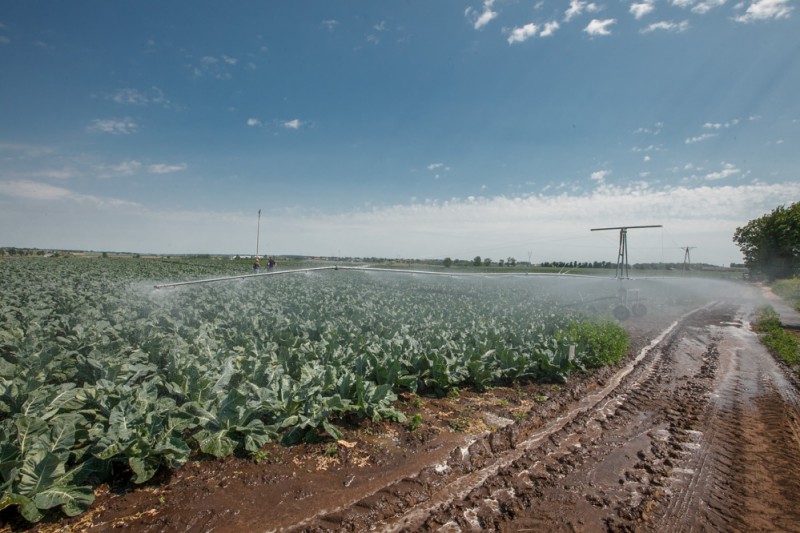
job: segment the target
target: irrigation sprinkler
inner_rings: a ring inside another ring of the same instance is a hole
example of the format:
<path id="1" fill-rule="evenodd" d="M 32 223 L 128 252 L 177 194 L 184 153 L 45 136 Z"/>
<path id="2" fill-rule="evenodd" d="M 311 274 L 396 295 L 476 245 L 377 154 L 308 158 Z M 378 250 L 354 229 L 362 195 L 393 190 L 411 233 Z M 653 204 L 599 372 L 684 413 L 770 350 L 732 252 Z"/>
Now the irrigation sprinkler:
<path id="1" fill-rule="evenodd" d="M 688 247 L 681 247 L 685 252 L 684 256 L 683 267 L 683 271 L 690 270 L 691 270 L 690 250 L 695 248 L 697 247 L 686 246 Z"/>
<path id="2" fill-rule="evenodd" d="M 640 226 L 614 227 L 600 228 L 594 228 L 590 231 L 620 230 L 619 247 L 616 269 L 615 274 L 615 278 L 620 278 L 630 279 L 629 274 L 627 243 L 627 229 L 654 228 L 664 227 L 661 225 L 642 225 Z M 623 274 L 623 268 L 624 270 L 624 277 Z"/>
<path id="3" fill-rule="evenodd" d="M 202 279 L 153 285 L 155 289 L 162 289 L 183 286 L 262 277 L 269 276 L 293 274 L 306 272 L 332 270 L 343 270 L 369 272 L 386 272 L 408 274 L 455 277 L 572 277 L 598 279 L 597 276 L 561 273 L 532 273 L 516 274 L 494 273 L 464 273 L 442 272 L 419 270 L 348 266 L 334 265 L 336 266 L 311 267 L 296 269 L 266 272 L 265 273 L 249 274 Z"/>

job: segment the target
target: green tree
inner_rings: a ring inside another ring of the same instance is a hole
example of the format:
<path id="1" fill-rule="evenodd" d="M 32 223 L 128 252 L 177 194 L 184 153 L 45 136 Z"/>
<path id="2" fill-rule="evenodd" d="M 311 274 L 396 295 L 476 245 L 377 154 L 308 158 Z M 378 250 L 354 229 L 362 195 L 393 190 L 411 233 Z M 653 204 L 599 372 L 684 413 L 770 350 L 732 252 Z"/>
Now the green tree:
<path id="1" fill-rule="evenodd" d="M 449 268 L 451 267 L 453 262 L 451 258 L 450 257 L 446 257 L 443 261 L 443 265 L 445 268 Z"/>
<path id="2" fill-rule="evenodd" d="M 772 212 L 757 219 L 749 221 L 747 225 L 736 229 L 733 239 L 743 253 L 746 267 L 755 273 L 762 274 L 770 279 L 789 278 L 800 273 L 800 203 L 796 202 L 787 207 L 783 206 L 776 207 Z"/>
<path id="3" fill-rule="evenodd" d="M 492 260 L 488 257 L 483 260 L 484 266 L 491 266 L 492 262 Z"/>
<path id="4" fill-rule="evenodd" d="M 474 266 L 479 266 L 482 264 L 482 260 L 480 256 L 476 256 L 473 260 L 472 262 Z"/>

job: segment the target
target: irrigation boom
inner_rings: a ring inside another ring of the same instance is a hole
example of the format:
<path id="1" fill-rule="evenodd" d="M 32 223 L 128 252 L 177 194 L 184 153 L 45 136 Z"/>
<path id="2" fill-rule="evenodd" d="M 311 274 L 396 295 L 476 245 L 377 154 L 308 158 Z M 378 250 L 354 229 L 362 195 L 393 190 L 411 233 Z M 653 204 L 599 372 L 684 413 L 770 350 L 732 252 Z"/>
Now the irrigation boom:
<path id="1" fill-rule="evenodd" d="M 379 268 L 366 266 L 362 267 L 356 266 L 324 266 L 320 267 L 311 267 L 252 274 L 247 274 L 170 283 L 154 285 L 154 289 L 161 289 L 189 285 L 253 278 L 307 272 L 329 270 L 345 270 L 375 272 L 387 272 L 447 276 L 453 277 L 482 276 L 551 276 L 597 278 L 597 276 L 576 274 L 556 273 L 526 273 L 522 274 L 508 273 L 464 273 L 442 272 L 419 270 L 401 269 Z"/>

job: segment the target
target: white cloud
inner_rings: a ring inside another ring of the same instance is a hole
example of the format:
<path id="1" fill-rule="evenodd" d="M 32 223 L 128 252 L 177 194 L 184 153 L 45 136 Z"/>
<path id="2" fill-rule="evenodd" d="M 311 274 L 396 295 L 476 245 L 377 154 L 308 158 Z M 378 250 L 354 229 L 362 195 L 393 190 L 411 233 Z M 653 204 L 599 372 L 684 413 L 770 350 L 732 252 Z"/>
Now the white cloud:
<path id="1" fill-rule="evenodd" d="M 199 78 L 208 77 L 220 80 L 227 80 L 232 79 L 231 68 L 236 66 L 239 61 L 237 58 L 223 54 L 218 57 L 211 55 L 204 56 L 200 58 L 198 63 L 194 65 L 190 65 L 191 73 L 194 78 Z"/>
<path id="2" fill-rule="evenodd" d="M 468 7 L 465 11 L 465 16 L 473 19 L 473 25 L 474 29 L 479 30 L 481 29 L 498 16 L 498 13 L 492 10 L 494 0 L 484 0 L 483 5 L 483 10 L 479 13 L 475 9 Z"/>
<path id="3" fill-rule="evenodd" d="M 788 0 L 755 0 L 749 6 L 744 14 L 736 17 L 735 20 L 739 22 L 747 23 L 760 20 L 788 18 L 794 7 L 790 5 Z"/>
<path id="4" fill-rule="evenodd" d="M 725 4 L 727 0 L 705 0 L 698 3 L 692 7 L 691 12 L 698 14 L 705 14 L 713 9 L 721 6 Z"/>
<path id="5" fill-rule="evenodd" d="M 0 44 L 8 44 L 10 43 L 10 39 L 8 37 L 4 36 L 0 36 Z"/>
<path id="6" fill-rule="evenodd" d="M 88 131 L 95 132 L 109 133 L 114 135 L 123 134 L 130 134 L 136 132 L 138 128 L 137 122 L 129 118 L 125 118 L 123 119 L 94 119 L 87 128 Z"/>
<path id="7" fill-rule="evenodd" d="M 287 129 L 291 129 L 295 130 L 299 129 L 302 125 L 302 122 L 298 119 L 294 119 L 292 120 L 283 122 L 283 127 Z"/>
<path id="8" fill-rule="evenodd" d="M 599 171 L 591 172 L 590 179 L 600 184 L 604 183 L 606 177 L 612 173 L 607 170 L 601 170 Z"/>
<path id="9" fill-rule="evenodd" d="M 135 89 L 129 88 L 120 89 L 110 97 L 111 99 L 118 103 L 140 105 L 146 104 L 149 100 L 142 93 Z"/>
<path id="10" fill-rule="evenodd" d="M 0 194 L 12 197 L 39 200 L 55 200 L 69 197 L 73 194 L 68 189 L 27 180 L 14 180 L 6 182 L 0 182 Z"/>
<path id="11" fill-rule="evenodd" d="M 698 136 L 685 139 L 685 144 L 691 144 L 704 141 L 712 138 L 717 137 L 717 134 L 705 133 Z"/>
<path id="12" fill-rule="evenodd" d="M 521 27 L 517 27 L 512 30 L 507 40 L 509 44 L 523 42 L 532 37 L 536 35 L 538 29 L 537 25 L 533 23 L 529 23 Z"/>
<path id="13" fill-rule="evenodd" d="M 99 208 L 116 207 L 139 207 L 136 203 L 117 199 L 77 193 L 68 189 L 28 180 L 13 180 L 5 182 L 0 182 L 0 194 L 23 200 L 31 200 L 41 202 L 59 202 L 68 201 L 80 203 L 84 205 L 89 204 Z M 30 206 L 21 205 L 20 208 L 23 215 Z M 79 210 L 79 217 L 86 211 Z M 51 226 L 50 231 L 55 230 Z"/>
<path id="14" fill-rule="evenodd" d="M 160 105 L 167 108 L 171 107 L 171 102 L 165 96 L 162 90 L 156 86 L 152 86 L 149 90 L 143 91 L 132 88 L 121 88 L 107 97 L 118 104 L 145 106 L 151 104 Z"/>
<path id="15" fill-rule="evenodd" d="M 568 22 L 575 17 L 580 15 L 585 11 L 589 13 L 597 12 L 601 10 L 600 6 L 592 2 L 588 2 L 581 0 L 570 0 L 570 7 L 565 11 L 564 22 Z"/>
<path id="16" fill-rule="evenodd" d="M 728 163 L 722 163 L 723 169 L 717 172 L 712 172 L 705 175 L 704 179 L 708 181 L 714 181 L 724 179 L 737 174 L 741 173 L 741 170 L 735 167 L 735 165 Z"/>
<path id="17" fill-rule="evenodd" d="M 133 175 L 138 172 L 142 165 L 138 160 L 127 160 L 115 165 L 103 165 L 98 168 L 98 177 L 103 178 L 109 178 L 119 176 L 128 176 Z"/>
<path id="18" fill-rule="evenodd" d="M 15 154 L 19 154 L 19 157 L 26 158 L 37 158 L 54 153 L 55 151 L 52 147 L 15 143 L 0 142 L 0 152 L 11 152 Z"/>
<path id="19" fill-rule="evenodd" d="M 665 125 L 661 122 L 656 122 L 652 128 L 648 127 L 641 127 L 634 131 L 634 134 L 646 134 L 659 135 Z"/>
<path id="20" fill-rule="evenodd" d="M 432 171 L 444 167 L 444 164 L 442 163 L 432 163 L 427 166 L 427 169 Z"/>
<path id="21" fill-rule="evenodd" d="M 640 3 L 632 3 L 629 9 L 634 16 L 637 20 L 650 13 L 655 9 L 655 7 L 652 1 L 647 0 Z"/>
<path id="22" fill-rule="evenodd" d="M 607 19 L 601 20 L 597 19 L 593 19 L 584 29 L 583 31 L 592 36 L 604 36 L 611 35 L 611 31 L 607 28 L 611 25 L 616 23 L 616 19 Z"/>
<path id="23" fill-rule="evenodd" d="M 321 22 L 321 26 L 322 26 L 330 31 L 333 31 L 339 24 L 340 23 L 336 20 L 332 19 L 328 19 Z"/>
<path id="24" fill-rule="evenodd" d="M 679 8 L 686 9 L 690 9 L 693 13 L 702 15 L 707 13 L 712 10 L 725 4 L 727 0 L 702 0 L 698 2 L 697 0 L 672 0 L 672 5 Z"/>
<path id="25" fill-rule="evenodd" d="M 148 172 L 155 174 L 164 174 L 176 172 L 185 170 L 188 166 L 185 162 L 180 164 L 173 165 L 163 164 L 153 164 L 148 166 Z"/>
<path id="26" fill-rule="evenodd" d="M 722 123 L 717 123 L 707 122 L 703 124 L 703 128 L 706 129 L 717 130 L 730 128 L 739 124 L 740 120 L 738 118 Z"/>
<path id="27" fill-rule="evenodd" d="M 373 28 L 377 31 L 382 32 L 387 30 L 386 22 L 385 21 L 381 21 L 380 23 L 374 25 Z"/>
<path id="28" fill-rule="evenodd" d="M 560 27 L 559 23 L 555 21 L 546 22 L 540 34 L 540 37 L 548 37 L 554 34 Z"/>
<path id="29" fill-rule="evenodd" d="M 678 33 L 686 31 L 689 27 L 689 22 L 685 20 L 678 23 L 671 21 L 661 21 L 651 24 L 639 31 L 644 34 L 660 30 L 665 31 L 678 32 Z"/>
<path id="30" fill-rule="evenodd" d="M 261 126 L 262 124 L 260 120 L 256 118 L 248 118 L 246 124 L 247 122 L 247 126 L 253 127 L 257 126 Z"/>

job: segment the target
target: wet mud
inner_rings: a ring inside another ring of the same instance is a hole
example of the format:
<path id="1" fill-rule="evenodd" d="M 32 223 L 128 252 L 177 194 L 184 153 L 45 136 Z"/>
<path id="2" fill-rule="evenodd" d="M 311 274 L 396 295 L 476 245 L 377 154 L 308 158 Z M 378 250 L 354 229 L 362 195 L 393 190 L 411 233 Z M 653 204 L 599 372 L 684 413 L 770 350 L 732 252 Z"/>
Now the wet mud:
<path id="1" fill-rule="evenodd" d="M 528 384 L 438 399 L 403 395 L 399 406 L 410 418 L 419 413 L 420 425 L 362 423 L 346 428 L 344 440 L 288 447 L 269 445 L 257 462 L 244 458 L 201 458 L 140 488 L 127 483 L 99 488 L 95 506 L 84 516 L 38 526 L 39 530 L 86 531 L 438 531 L 446 533 L 488 531 L 800 531 L 800 396 L 797 381 L 766 352 L 749 326 L 751 308 L 741 303 L 714 303 L 682 315 L 652 317 L 629 323 L 633 346 L 628 359 L 616 367 L 577 377 L 566 386 Z"/>

